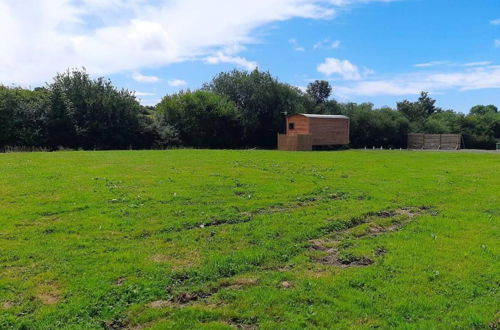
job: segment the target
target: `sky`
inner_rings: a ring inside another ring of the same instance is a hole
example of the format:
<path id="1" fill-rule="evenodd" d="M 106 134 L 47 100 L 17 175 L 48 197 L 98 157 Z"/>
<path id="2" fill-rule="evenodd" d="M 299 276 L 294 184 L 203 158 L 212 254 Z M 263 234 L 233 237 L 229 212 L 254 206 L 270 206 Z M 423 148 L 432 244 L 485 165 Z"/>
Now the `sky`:
<path id="1" fill-rule="evenodd" d="M 494 104 L 500 107 L 500 0 L 205 0 L 0 0 L 0 84 L 34 88 L 49 83 L 54 75 L 67 69 L 84 67 L 93 77 L 104 76 L 110 78 L 116 86 L 133 90 L 144 105 L 155 105 L 163 96 L 187 89 L 197 89 L 221 72 L 235 69 L 268 71 L 282 81 L 301 88 L 316 80 L 328 80 L 333 86 L 333 98 L 343 102 L 370 102 L 378 106 L 392 106 L 403 99 L 416 100 L 420 91 L 428 91 L 440 107 L 467 113 L 475 104 Z"/>

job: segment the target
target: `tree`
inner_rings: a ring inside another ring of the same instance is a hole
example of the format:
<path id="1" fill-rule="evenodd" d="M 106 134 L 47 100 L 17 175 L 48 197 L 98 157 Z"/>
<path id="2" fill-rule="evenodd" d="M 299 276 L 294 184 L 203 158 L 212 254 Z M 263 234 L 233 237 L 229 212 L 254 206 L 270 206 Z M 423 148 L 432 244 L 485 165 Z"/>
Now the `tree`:
<path id="1" fill-rule="evenodd" d="M 495 105 L 478 105 L 473 107 L 467 116 L 450 110 L 444 111 L 435 105 L 436 101 L 423 91 L 415 103 L 407 100 L 397 103 L 397 111 L 389 108 L 375 109 L 372 103 L 341 103 L 328 99 L 332 87 L 325 81 L 316 81 L 308 85 L 308 92 L 304 93 L 297 88 L 280 82 L 267 72 L 233 71 L 219 74 L 201 90 L 193 92 L 189 91 L 167 96 L 155 107 L 142 107 L 131 91 L 115 88 L 109 80 L 102 78 L 93 79 L 83 70 L 68 70 L 57 75 L 51 84 L 31 90 L 18 87 L 0 86 L 0 150 L 9 147 L 22 147 L 104 149 L 149 148 L 153 147 L 188 146 L 203 148 L 228 148 L 251 147 L 272 148 L 276 147 L 276 132 L 284 131 L 285 115 L 299 113 L 342 114 L 351 118 L 351 146 L 358 148 L 375 146 L 394 147 L 405 147 L 407 132 L 439 133 L 462 133 L 467 148 L 494 148 L 496 141 L 500 140 L 500 113 Z"/>
<path id="2" fill-rule="evenodd" d="M 465 145 L 467 148 L 490 149 L 495 149 L 495 143 L 500 140 L 500 114 L 495 106 L 483 106 L 479 105 L 472 108 L 469 114 L 463 118 L 462 129 Z"/>
<path id="3" fill-rule="evenodd" d="M 204 89 L 226 97 L 236 104 L 243 127 L 243 144 L 248 147 L 274 148 L 276 144 L 276 133 L 283 130 L 285 119 L 285 114 L 308 112 L 310 104 L 309 98 L 298 89 L 287 84 L 281 83 L 267 72 L 262 72 L 257 70 L 250 72 L 236 70 L 218 75 L 208 84 L 204 84 Z"/>
<path id="4" fill-rule="evenodd" d="M 427 116 L 429 116 L 436 112 L 440 110 L 440 109 L 435 106 L 436 100 L 429 97 L 428 92 L 427 92 L 422 91 L 420 96 L 417 102 L 417 105 L 421 107 L 426 115 Z"/>
<path id="5" fill-rule="evenodd" d="M 464 116 L 455 112 L 451 110 L 436 112 L 429 116 L 423 123 L 422 127 L 421 132 L 433 134 L 455 134 L 461 132 L 461 127 Z"/>
<path id="6" fill-rule="evenodd" d="M 112 85 L 111 81 L 101 78 L 93 79 L 83 70 L 69 70 L 62 74 L 58 74 L 48 88 L 50 93 L 50 109 L 47 114 L 47 134 L 49 139 L 48 144 L 52 147 L 61 146 L 65 147 L 91 149 L 122 149 L 141 145 L 139 138 L 144 129 L 144 123 L 142 119 L 146 111 L 139 103 L 132 92 L 123 89 L 119 90 Z"/>
<path id="7" fill-rule="evenodd" d="M 164 97 L 160 103 L 156 106 L 155 120 L 160 133 L 161 140 L 160 144 L 166 145 L 180 142 L 186 146 L 201 148 L 233 148 L 241 146 L 241 142 L 242 128 L 236 105 L 225 97 L 206 91 L 199 90 L 194 92 L 188 91 Z"/>
<path id="8" fill-rule="evenodd" d="M 47 110 L 47 92 L 45 89 L 29 90 L 16 87 L 11 88 L 0 86 L 0 149 L 9 146 L 16 147 L 14 146 L 35 147 L 42 146 L 45 141 L 44 130 L 45 125 L 44 120 L 44 115 Z"/>
<path id="9" fill-rule="evenodd" d="M 477 105 L 473 107 L 472 107 L 470 111 L 470 114 L 473 115 L 482 115 L 493 114 L 498 113 L 498 109 L 496 106 L 492 105 L 486 105 L 488 106 L 481 105 Z"/>
<path id="10" fill-rule="evenodd" d="M 407 100 L 397 103 L 397 110 L 406 116 L 412 123 L 421 124 L 428 117 L 434 113 L 441 110 L 434 105 L 436 101 L 428 96 L 428 92 L 422 92 L 417 102 L 411 102 Z"/>
<path id="11" fill-rule="evenodd" d="M 315 103 L 317 105 L 324 103 L 330 97 L 332 92 L 332 88 L 329 82 L 324 80 L 320 81 L 321 80 L 317 80 L 315 81 L 310 83 L 307 88 L 307 94 Z"/>
<path id="12" fill-rule="evenodd" d="M 409 121 L 403 114 L 390 108 L 374 109 L 373 104 L 369 103 L 358 104 L 354 103 L 348 103 L 346 104 L 340 104 L 341 114 L 348 116 L 350 119 L 350 132 L 351 146 L 356 148 L 371 147 L 378 147 L 382 146 L 387 148 L 391 147 L 396 148 L 405 147 L 407 135 L 409 128 Z"/>

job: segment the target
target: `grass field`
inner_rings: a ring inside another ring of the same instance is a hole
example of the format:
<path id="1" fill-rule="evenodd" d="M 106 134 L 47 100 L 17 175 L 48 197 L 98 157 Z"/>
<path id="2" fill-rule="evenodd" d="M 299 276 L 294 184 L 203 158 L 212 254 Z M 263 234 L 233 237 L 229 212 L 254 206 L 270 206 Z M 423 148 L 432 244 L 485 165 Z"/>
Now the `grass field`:
<path id="1" fill-rule="evenodd" d="M 500 315 L 499 221 L 500 217 L 500 154 L 438 153 L 363 151 L 295 153 L 264 151 L 177 151 L 74 152 L 0 154 L 0 328 L 51 329 L 145 328 L 264 329 L 334 328 L 481 329 L 498 326 Z"/>

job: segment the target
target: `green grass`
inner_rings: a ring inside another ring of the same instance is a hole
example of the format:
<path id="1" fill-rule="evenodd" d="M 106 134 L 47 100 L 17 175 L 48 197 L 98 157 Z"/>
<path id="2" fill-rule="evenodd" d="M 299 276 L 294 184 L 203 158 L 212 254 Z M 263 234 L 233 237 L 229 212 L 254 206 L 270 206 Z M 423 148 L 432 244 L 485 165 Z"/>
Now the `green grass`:
<path id="1" fill-rule="evenodd" d="M 426 329 L 487 328 L 498 324 L 500 307 L 499 221 L 500 217 L 500 155 L 491 154 L 360 151 L 296 153 L 266 151 L 176 151 L 72 152 L 17 154 L 0 154 L 0 328 L 51 329 L 142 328 L 165 329 L 203 328 L 208 329 L 244 328 L 283 329 L 316 328 L 387 328 Z"/>

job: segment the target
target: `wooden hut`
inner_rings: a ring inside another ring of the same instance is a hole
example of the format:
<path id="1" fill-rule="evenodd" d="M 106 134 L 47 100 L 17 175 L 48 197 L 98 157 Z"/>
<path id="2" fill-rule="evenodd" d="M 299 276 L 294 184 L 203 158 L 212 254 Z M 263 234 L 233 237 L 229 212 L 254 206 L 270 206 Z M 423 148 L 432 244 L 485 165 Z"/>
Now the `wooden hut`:
<path id="1" fill-rule="evenodd" d="M 292 151 L 309 151 L 315 146 L 326 146 L 345 145 L 349 144 L 349 118 L 345 116 L 336 115 L 295 114 L 287 117 L 286 124 L 286 134 L 278 134 L 278 149 Z"/>

